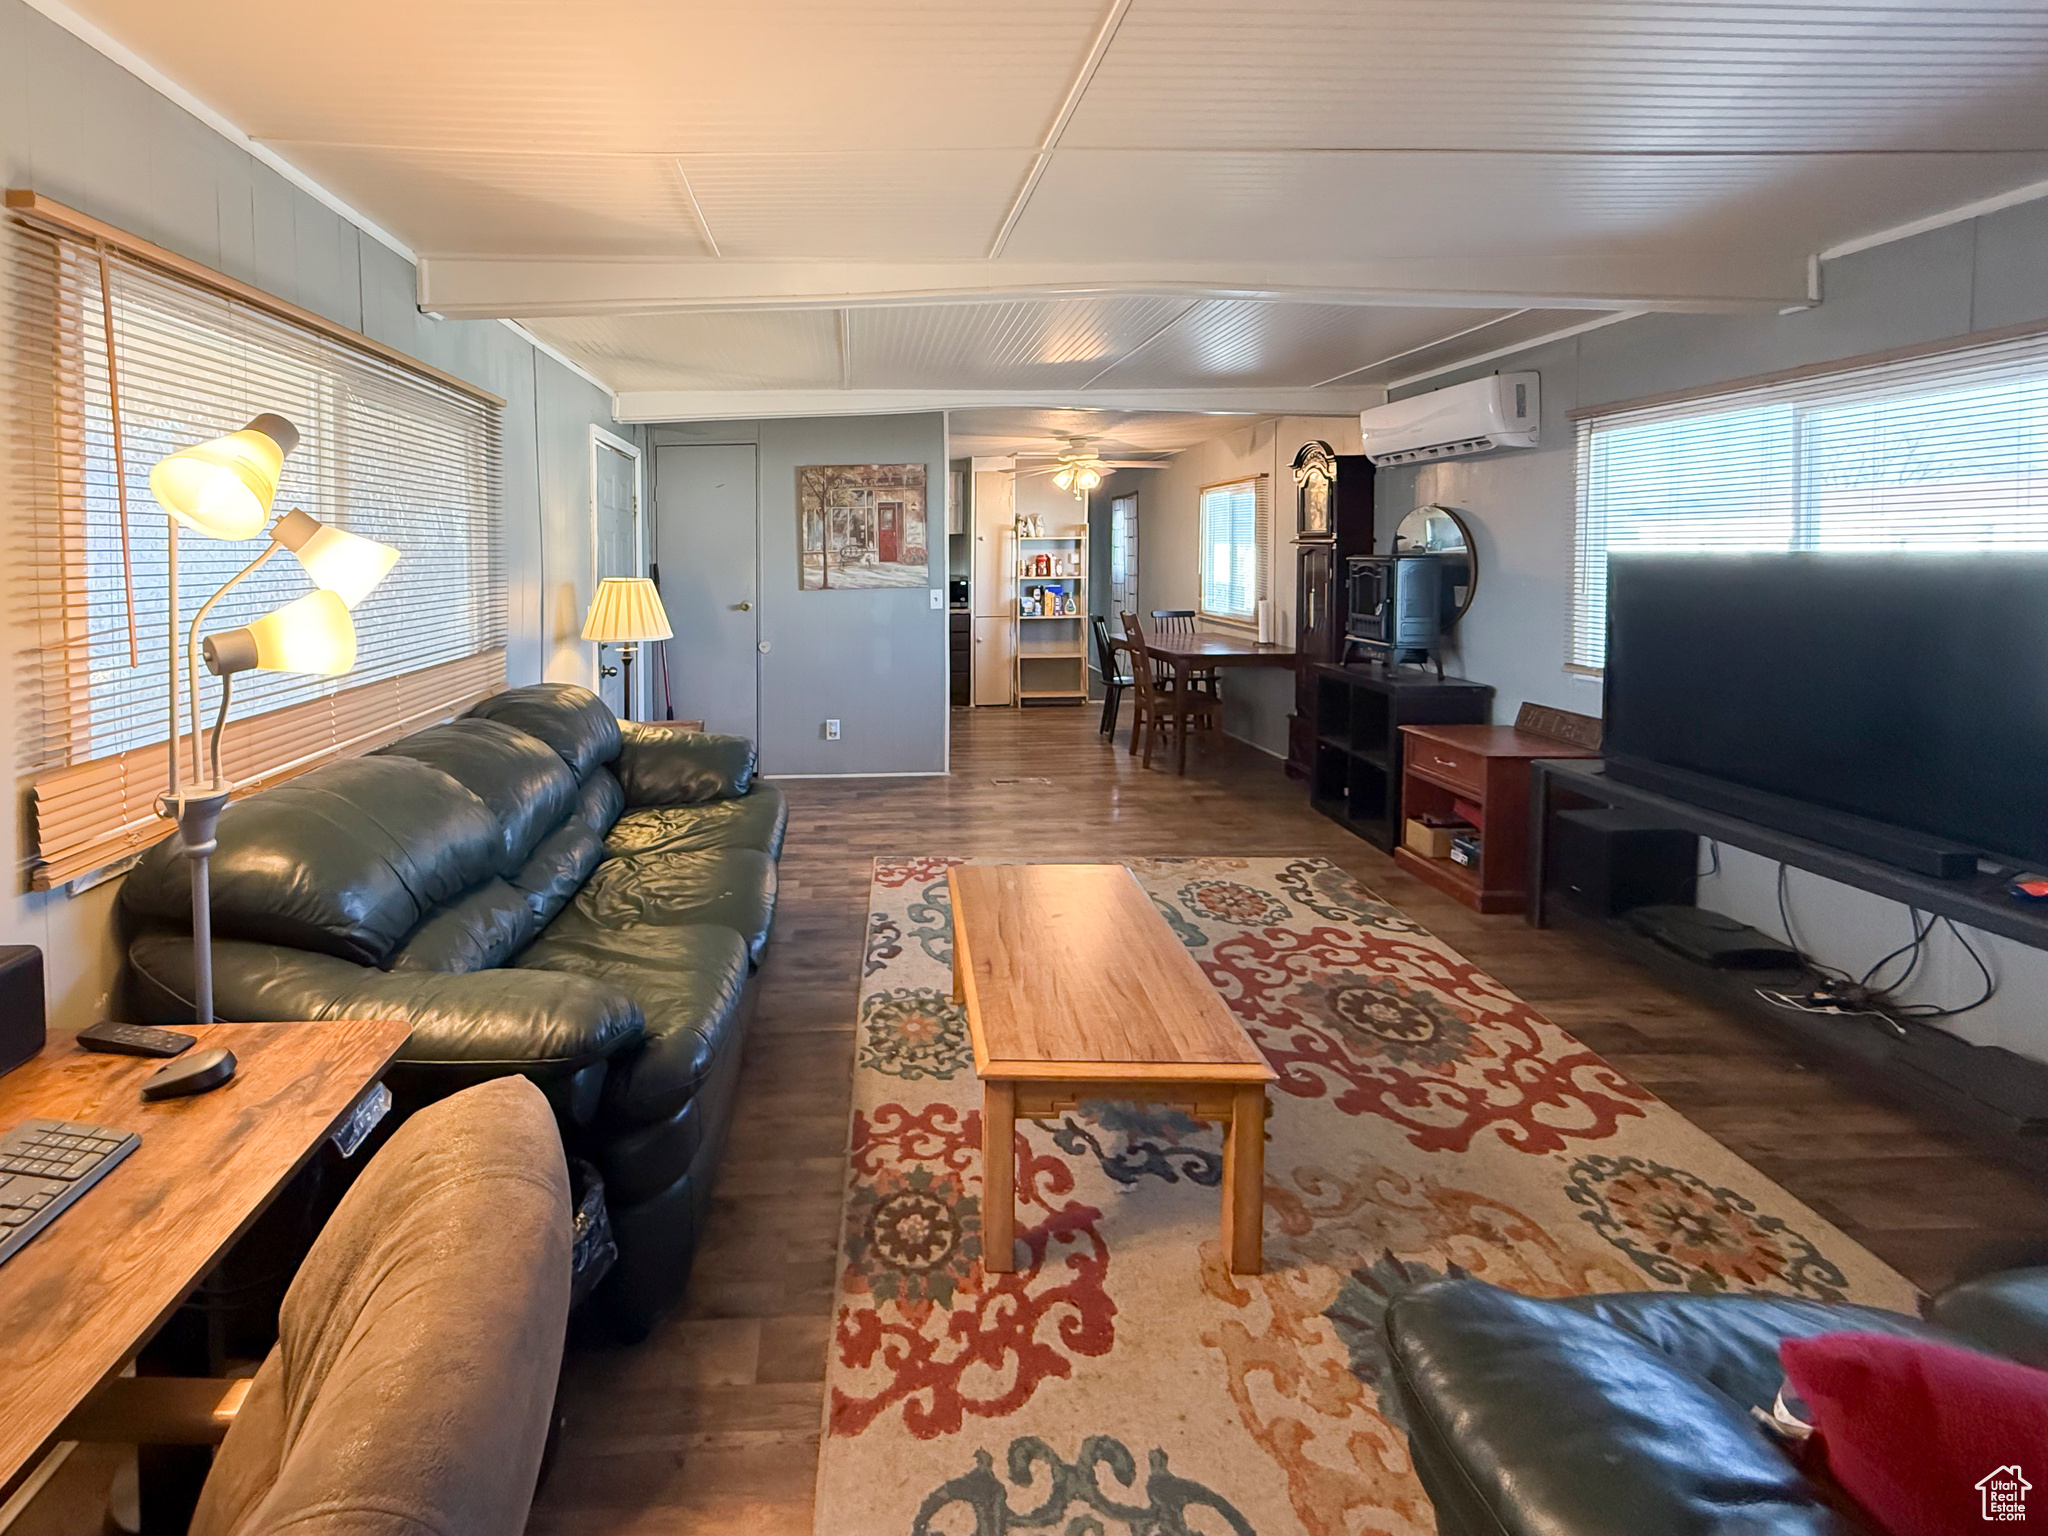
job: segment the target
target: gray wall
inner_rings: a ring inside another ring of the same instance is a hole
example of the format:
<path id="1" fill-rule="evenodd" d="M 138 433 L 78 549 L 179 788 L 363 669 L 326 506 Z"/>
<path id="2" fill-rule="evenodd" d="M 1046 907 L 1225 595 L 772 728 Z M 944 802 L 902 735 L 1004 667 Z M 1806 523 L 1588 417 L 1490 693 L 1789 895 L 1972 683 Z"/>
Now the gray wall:
<path id="1" fill-rule="evenodd" d="M 1599 683 L 1564 671 L 1575 515 L 1572 409 L 1718 382 L 2048 317 L 2048 199 L 1930 232 L 1826 264 L 1820 306 L 1786 315 L 1641 317 L 1418 385 L 1406 395 L 1487 372 L 1533 369 L 1541 374 L 1544 416 L 1540 448 L 1420 468 L 1381 470 L 1377 480 L 1377 522 L 1382 535 L 1405 510 L 1437 501 L 1460 509 L 1473 527 L 1480 557 L 1480 588 L 1447 659 L 1450 669 L 1496 686 L 1495 718 L 1510 722 L 1525 699 L 1597 715 L 1602 707 Z M 1790 907 L 1800 941 L 1819 959 L 1858 973 L 1910 935 L 1904 908 L 1811 876 L 1793 874 Z M 1953 1021 L 1957 1034 L 2048 1060 L 2048 1022 L 2039 1000 L 2048 994 L 2048 953 L 1973 933 L 2001 981 L 2001 994 L 1981 1010 Z M 1720 875 L 1702 881 L 1702 902 L 1777 934 L 1776 865 L 1724 849 Z M 1966 1002 L 1980 985 L 1973 965 L 1946 933 L 1937 933 L 1927 977 L 1906 995 L 1917 1001 Z"/>
<path id="2" fill-rule="evenodd" d="M 947 769 L 949 641 L 945 607 L 946 429 L 943 413 L 656 425 L 647 429 L 652 444 L 756 443 L 759 634 L 768 647 L 758 668 L 762 772 L 778 776 L 943 774 Z M 926 464 L 929 585 L 917 588 L 804 592 L 798 589 L 797 468 L 809 464 L 915 463 Z M 841 740 L 824 739 L 825 720 L 841 720 Z M 655 551 L 659 560 L 687 559 L 686 553 Z M 939 609 L 929 603 L 932 590 L 942 594 Z"/>
<path id="3" fill-rule="evenodd" d="M 510 627 L 507 665 L 514 683 L 550 677 L 589 681 L 591 650 L 575 638 L 589 594 L 588 434 L 591 423 L 610 425 L 609 397 L 496 322 L 434 322 L 417 313 L 411 264 L 19 0 L 0 0 L 0 172 L 7 187 L 27 187 L 376 338 L 505 397 L 503 537 Z M 118 962 L 110 912 L 115 883 L 74 898 L 60 894 L 0 896 L 0 940 L 44 947 L 53 1022 L 73 1027 L 102 1011 Z M 20 815 L 9 815 L 0 830 L 8 869 L 22 867 Z M 0 726 L 0 750 L 11 767 L 20 762 L 14 709 Z M 16 560 L 0 561 L 0 604 L 15 612 Z M 12 676 L 24 637 L 10 628 L 1 665 Z M 552 574 L 558 600 L 543 606 L 543 569 Z"/>

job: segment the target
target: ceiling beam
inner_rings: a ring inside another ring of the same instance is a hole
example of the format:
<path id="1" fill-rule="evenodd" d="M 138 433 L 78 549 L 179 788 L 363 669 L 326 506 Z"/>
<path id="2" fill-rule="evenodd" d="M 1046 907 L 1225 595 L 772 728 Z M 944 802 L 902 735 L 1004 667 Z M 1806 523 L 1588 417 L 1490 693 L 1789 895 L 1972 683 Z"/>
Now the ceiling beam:
<path id="1" fill-rule="evenodd" d="M 1348 262 L 1248 261 L 1099 262 L 984 260 L 905 262 L 763 261 L 429 255 L 418 262 L 420 308 L 451 318 L 512 318 L 708 309 L 769 309 L 988 301 L 1000 298 L 1119 294 L 1491 308 L 1631 308 L 1672 311 L 1771 311 L 1808 300 L 1804 258 L 1712 251 L 1653 255 L 1465 256 Z"/>
<path id="2" fill-rule="evenodd" d="M 1065 130 L 1116 35 L 1132 0 L 1112 0 L 1051 122 L 1036 149 L 1033 160 L 994 237 L 988 255 L 991 260 L 1001 257 L 1009 238 L 1043 176 Z"/>
<path id="3" fill-rule="evenodd" d="M 1438 337 L 1410 346 L 1341 372 L 1318 382 L 1314 387 L 1332 387 L 1371 371 L 1384 368 L 1399 360 L 1442 347 L 1490 328 L 1502 325 L 1530 312 L 1525 308 L 1512 310 L 1486 318 L 1472 325 L 1458 328 Z"/>
<path id="4" fill-rule="evenodd" d="M 1083 382 L 1082 388 L 1089 387 L 1151 346 L 1200 307 L 1202 301 L 1198 299 L 1189 302 L 1165 322 L 1125 352 L 1115 357 Z"/>
<path id="5" fill-rule="evenodd" d="M 615 419 L 630 423 L 750 419 L 956 411 L 980 407 L 1205 413 L 1252 417 L 1276 415 L 1348 415 L 1385 401 L 1385 390 L 1375 387 L 1325 390 L 1260 388 L 1103 391 L 1057 390 L 766 390 L 744 391 L 680 390 L 625 391 L 614 396 Z"/>

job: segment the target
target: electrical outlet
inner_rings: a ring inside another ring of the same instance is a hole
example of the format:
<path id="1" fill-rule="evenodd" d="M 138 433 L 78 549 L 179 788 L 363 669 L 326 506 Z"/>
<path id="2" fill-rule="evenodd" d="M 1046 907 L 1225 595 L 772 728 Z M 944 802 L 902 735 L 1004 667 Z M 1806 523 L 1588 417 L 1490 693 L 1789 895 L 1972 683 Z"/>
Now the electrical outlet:
<path id="1" fill-rule="evenodd" d="M 824 723 L 824 736 L 826 740 L 835 741 L 839 740 L 841 736 L 841 721 L 836 719 L 827 719 Z"/>
<path id="2" fill-rule="evenodd" d="M 929 605 L 932 610 L 942 610 L 945 606 L 945 592 L 940 589 L 931 589 L 929 593 Z"/>

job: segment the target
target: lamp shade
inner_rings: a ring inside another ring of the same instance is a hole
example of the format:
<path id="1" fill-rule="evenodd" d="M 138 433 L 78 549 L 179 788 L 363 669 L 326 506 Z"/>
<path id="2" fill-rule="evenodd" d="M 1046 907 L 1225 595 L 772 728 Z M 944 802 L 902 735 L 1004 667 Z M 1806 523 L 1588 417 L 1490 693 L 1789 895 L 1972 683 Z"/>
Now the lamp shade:
<path id="1" fill-rule="evenodd" d="M 271 533 L 276 542 L 292 551 L 316 586 L 338 595 L 349 609 L 355 608 L 382 580 L 399 558 L 399 552 L 391 546 L 322 523 L 303 511 L 294 509 L 281 518 Z"/>
<path id="2" fill-rule="evenodd" d="M 167 513 L 188 528 L 217 539 L 242 541 L 262 532 L 278 489 L 284 458 L 298 442 L 298 432 L 284 417 L 265 413 L 239 431 L 173 453 L 158 462 L 149 475 L 152 494 Z"/>
<path id="3" fill-rule="evenodd" d="M 351 671 L 356 659 L 356 634 L 347 606 L 337 593 L 320 589 L 268 613 L 242 628 L 206 638 L 203 650 L 209 667 L 217 676 L 253 669 L 334 676 Z"/>
<path id="4" fill-rule="evenodd" d="M 603 643 L 670 639 L 673 632 L 653 580 L 644 577 L 602 578 L 582 632 L 582 639 Z"/>

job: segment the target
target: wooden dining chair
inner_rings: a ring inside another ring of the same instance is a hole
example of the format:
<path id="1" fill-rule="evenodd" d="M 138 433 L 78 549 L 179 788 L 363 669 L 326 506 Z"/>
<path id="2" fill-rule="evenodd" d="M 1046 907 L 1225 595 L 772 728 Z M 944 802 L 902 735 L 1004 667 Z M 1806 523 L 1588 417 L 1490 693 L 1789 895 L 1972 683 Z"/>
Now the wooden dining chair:
<path id="1" fill-rule="evenodd" d="M 1158 633 L 1191 636 L 1197 633 L 1197 613 L 1190 609 L 1168 609 L 1151 611 L 1154 631 Z M 1220 692 L 1218 675 L 1215 669 L 1198 669 L 1189 674 L 1192 685 L 1214 695 Z"/>
<path id="2" fill-rule="evenodd" d="M 1171 680 L 1160 675 L 1160 664 L 1155 663 L 1146 644 L 1144 631 L 1136 616 L 1127 612 L 1120 615 L 1132 656 L 1131 675 L 1134 681 L 1135 695 L 1130 752 L 1137 756 L 1143 736 L 1142 766 L 1150 768 L 1153 747 L 1162 733 L 1170 738 L 1181 729 L 1217 730 L 1216 700 L 1206 693 L 1192 690 L 1184 700 Z"/>
<path id="3" fill-rule="evenodd" d="M 1104 708 L 1098 733 L 1114 738 L 1123 691 L 1134 686 L 1129 669 L 1102 616 L 1094 614 L 1090 620 L 1097 652 L 1098 664 L 1104 686 Z"/>

